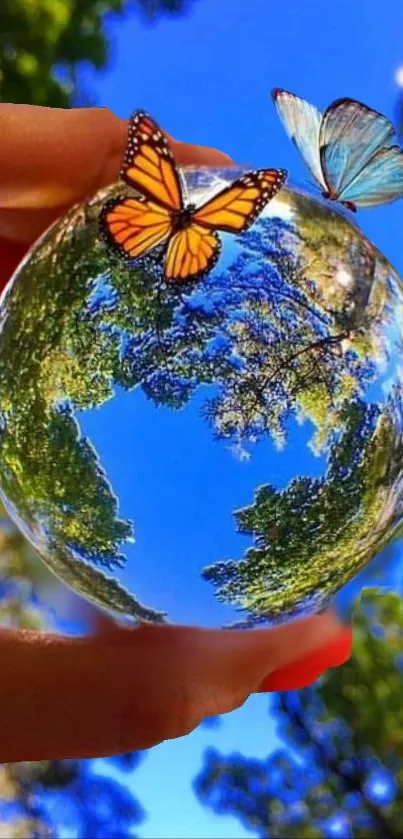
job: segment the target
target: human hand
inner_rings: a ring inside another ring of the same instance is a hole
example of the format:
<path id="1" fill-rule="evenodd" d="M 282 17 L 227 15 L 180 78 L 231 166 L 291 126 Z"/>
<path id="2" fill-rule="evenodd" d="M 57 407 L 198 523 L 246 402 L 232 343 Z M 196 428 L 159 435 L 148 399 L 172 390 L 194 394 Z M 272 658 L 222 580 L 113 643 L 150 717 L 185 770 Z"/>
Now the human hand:
<path id="1" fill-rule="evenodd" d="M 343 628 L 334 615 L 330 613 L 270 629 L 245 632 L 205 631 L 187 627 L 144 626 L 125 630 L 107 621 L 107 629 L 94 637 L 66 638 L 56 635 L 4 630 L 0 633 L 0 670 L 4 675 L 0 697 L 3 731 L 0 748 L 0 762 L 73 757 L 93 757 L 144 748 L 188 732 L 205 717 L 226 712 L 242 704 L 251 692 L 298 688 L 313 681 L 328 667 L 339 665 L 351 655 L 351 630 Z M 4 285 L 29 246 L 56 218 L 72 206 L 117 179 L 126 143 L 127 124 L 105 109 L 55 110 L 29 106 L 0 104 L 0 285 Z M 232 165 L 230 159 L 219 151 L 180 143 L 169 138 L 178 164 Z"/>
<path id="2" fill-rule="evenodd" d="M 292 622 L 276 628 L 249 631 L 203 630 L 190 627 L 146 625 L 131 629 L 119 627 L 109 620 L 96 635 L 78 638 L 28 631 L 0 630 L 0 670 L 3 674 L 0 704 L 1 727 L 0 762 L 106 756 L 150 747 L 168 739 L 180 737 L 192 731 L 205 717 L 226 713 L 242 705 L 251 693 L 267 690 L 300 687 L 315 679 L 327 667 L 340 665 L 350 656 L 351 636 L 349 629 L 342 631 L 336 616 L 330 613 Z"/>

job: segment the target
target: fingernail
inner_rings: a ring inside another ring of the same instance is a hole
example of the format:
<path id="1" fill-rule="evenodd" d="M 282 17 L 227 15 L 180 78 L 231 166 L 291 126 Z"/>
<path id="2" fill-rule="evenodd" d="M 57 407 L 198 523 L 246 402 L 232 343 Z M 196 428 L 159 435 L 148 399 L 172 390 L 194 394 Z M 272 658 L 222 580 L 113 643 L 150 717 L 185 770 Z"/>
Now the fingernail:
<path id="1" fill-rule="evenodd" d="M 321 616 L 316 615 L 305 619 L 296 620 L 283 625 L 264 630 L 252 630 L 219 634 L 222 662 L 227 664 L 233 675 L 233 681 L 243 686 L 251 692 L 257 692 L 269 674 L 291 667 L 295 662 L 303 660 L 319 650 L 327 649 L 339 636 L 343 628 L 336 616 L 332 612 Z"/>
<path id="2" fill-rule="evenodd" d="M 283 690 L 297 690 L 312 684 L 328 669 L 342 665 L 351 658 L 352 640 L 352 628 L 345 628 L 340 633 L 338 637 L 333 641 L 287 667 L 281 668 L 268 675 L 263 681 L 257 692 L 269 692 Z"/>

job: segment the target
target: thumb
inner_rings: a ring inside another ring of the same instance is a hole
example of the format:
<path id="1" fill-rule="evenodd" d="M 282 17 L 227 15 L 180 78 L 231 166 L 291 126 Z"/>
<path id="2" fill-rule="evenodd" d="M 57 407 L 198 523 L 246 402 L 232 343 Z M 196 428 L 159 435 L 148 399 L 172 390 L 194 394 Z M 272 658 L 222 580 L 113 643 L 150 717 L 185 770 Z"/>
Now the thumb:
<path id="1" fill-rule="evenodd" d="M 118 180 L 127 142 L 128 122 L 117 117 L 106 108 L 54 109 L 36 106 L 0 103 L 0 237 L 28 244 L 36 238 L 59 216 L 71 206 L 94 194 L 97 190 Z M 191 146 L 167 138 L 172 144 L 174 155 L 179 165 L 197 165 L 228 166 L 232 163 L 226 154 L 200 146 Z"/>

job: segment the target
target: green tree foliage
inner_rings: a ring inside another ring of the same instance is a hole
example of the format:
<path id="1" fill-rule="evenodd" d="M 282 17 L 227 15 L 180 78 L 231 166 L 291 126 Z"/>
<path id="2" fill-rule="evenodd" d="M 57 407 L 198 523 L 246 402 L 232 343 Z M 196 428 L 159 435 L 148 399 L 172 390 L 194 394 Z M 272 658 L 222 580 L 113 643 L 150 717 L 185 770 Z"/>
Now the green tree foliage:
<path id="1" fill-rule="evenodd" d="M 165 14 L 175 15 L 185 12 L 189 4 L 184 0 L 2 0 L 0 7 L 0 101 L 68 108 L 82 92 L 79 80 L 79 69 L 85 63 L 97 69 L 104 68 L 108 60 L 109 46 L 105 31 L 107 18 L 110 13 L 122 15 L 132 9 L 139 9 L 145 21 L 153 21 Z"/>
<path id="2" fill-rule="evenodd" d="M 253 435 L 266 430 L 280 446 L 286 442 L 286 424 L 291 415 L 310 419 L 317 430 L 311 446 L 318 450 L 323 446 L 344 402 L 362 389 L 374 373 L 367 353 L 357 352 L 355 345 L 356 333 L 340 314 L 328 289 L 321 286 L 306 252 L 307 246 L 298 226 L 276 219 L 262 221 L 242 237 L 242 251 L 238 260 L 228 269 L 230 286 L 243 290 L 242 301 L 238 300 L 235 305 L 244 309 L 241 316 L 228 325 L 232 354 L 243 360 L 242 374 L 232 388 L 228 387 L 209 404 L 207 413 L 212 416 L 217 430 L 224 435 L 249 432 Z M 247 271 L 248 284 L 236 282 L 243 271 Z M 345 341 L 350 341 L 350 351 L 345 353 Z"/>
<path id="3" fill-rule="evenodd" d="M 22 535 L 12 523 L 6 514 L 2 504 L 0 502 L 0 546 L 1 568 L 0 591 L 0 625 L 28 629 L 40 629 L 46 621 L 46 616 L 42 608 L 37 608 L 33 599 L 32 568 L 38 559 Z"/>
<path id="4" fill-rule="evenodd" d="M 299 193 L 292 197 L 299 214 L 298 236 L 300 253 L 310 277 L 319 293 L 325 299 L 328 310 L 332 310 L 340 329 L 347 331 L 348 336 L 343 342 L 344 353 L 349 347 L 362 356 L 369 354 L 375 360 L 380 361 L 385 355 L 385 321 L 396 317 L 396 312 L 389 309 L 390 284 L 388 266 L 380 259 L 380 255 L 369 241 L 355 235 L 354 228 L 335 211 L 330 226 L 328 216 L 329 208 L 315 204 L 305 195 Z M 401 309 L 402 303 L 395 297 L 393 306 Z"/>
<path id="5" fill-rule="evenodd" d="M 116 345 L 109 339 L 109 355 L 99 332 L 95 332 L 88 320 L 78 336 L 72 327 L 69 338 L 57 360 L 58 376 L 43 376 L 43 388 L 36 388 L 43 356 L 32 340 L 15 352 L 26 387 L 21 404 L 12 377 L 8 378 L 3 394 L 10 412 L 20 403 L 21 411 L 8 437 L 3 435 L 4 453 L 8 448 L 6 471 L 12 484 L 14 472 L 21 477 L 21 456 L 27 469 L 25 482 L 18 495 L 18 480 L 14 482 L 15 499 L 30 521 L 30 506 L 34 496 L 40 499 L 43 526 L 51 526 L 61 545 L 66 536 L 90 559 L 94 554 L 94 537 L 99 540 L 96 556 L 109 565 L 121 558 L 117 545 L 131 533 L 130 523 L 117 519 L 117 502 L 91 444 L 80 437 L 79 428 L 70 411 L 55 406 L 61 392 L 74 392 L 77 407 L 87 400 L 80 386 L 81 341 L 85 332 L 87 344 L 93 342 L 93 353 L 85 355 L 87 363 L 93 358 L 91 399 L 96 403 L 110 397 L 111 355 L 116 355 Z M 105 14 L 122 12 L 130 5 L 124 0 L 2 0 L 0 7 L 0 101 L 68 108 L 82 93 L 77 76 L 83 62 L 100 69 L 106 65 L 109 47 L 105 34 Z M 94 761 L 49 761 L 40 763 L 0 766 L 0 836 L 20 838 L 72 835 L 83 837 L 112 836 L 134 836 L 133 827 L 144 817 L 137 799 L 117 782 L 94 773 Z M 39 568 L 33 552 L 2 511 L 0 523 L 0 624 L 6 626 L 35 629 L 46 627 L 50 615 L 38 601 L 32 581 L 33 570 Z M 67 568 L 62 561 L 63 575 L 77 588 L 104 604 L 128 613 L 158 619 L 159 614 L 145 610 L 114 580 L 84 562 Z M 176 13 L 185 10 L 183 0 L 133 0 L 132 4 L 153 19 L 163 12 Z M 38 294 L 32 312 L 25 308 L 27 333 L 33 335 L 41 323 L 42 304 Z M 48 308 L 46 337 L 52 347 L 60 326 Z M 138 755 L 112 759 L 121 770 L 131 771 L 137 767 Z M 69 477 L 62 490 L 60 479 L 63 459 Z M 24 342 L 21 322 L 14 340 Z M 78 531 L 73 517 L 81 508 L 81 517 Z M 42 437 L 46 429 L 52 433 L 45 441 Z M 38 477 L 43 465 L 43 483 Z"/>
<path id="6" fill-rule="evenodd" d="M 0 446 L 4 457 L 3 489 L 24 520 L 34 531 L 39 528 L 38 537 L 48 537 L 51 547 L 57 551 L 69 550 L 76 553 L 83 559 L 113 568 L 123 563 L 124 557 L 117 551 L 117 546 L 131 536 L 131 528 L 129 523 L 117 518 L 117 502 L 98 460 L 96 453 L 89 441 L 80 437 L 79 428 L 68 406 L 47 410 L 44 404 L 33 400 L 20 409 L 16 425 L 10 420 Z M 24 482 L 17 482 L 16 477 L 24 471 Z M 33 422 L 36 430 L 32 434 Z"/>
<path id="7" fill-rule="evenodd" d="M 86 62 L 97 68 L 102 68 L 107 61 L 108 45 L 104 32 L 104 16 L 107 11 L 122 12 L 126 0 L 2 0 L 0 11 L 0 97 L 2 101 L 42 105 L 54 107 L 68 107 L 75 89 L 75 73 L 80 64 Z"/>
<path id="8" fill-rule="evenodd" d="M 218 563 L 204 575 L 215 584 L 217 594 L 256 616 L 294 609 L 315 590 L 327 596 L 367 561 L 380 536 L 367 540 L 365 521 L 375 525 L 381 517 L 383 496 L 373 472 L 393 434 L 393 418 L 346 405 L 361 405 L 359 397 L 375 375 L 369 336 L 366 348 L 360 342 L 362 317 L 349 318 L 350 305 L 326 297 L 326 287 L 312 281 L 295 224 L 267 217 L 233 243 L 232 259 L 224 271 L 208 274 L 199 284 L 179 288 L 163 283 L 160 251 L 155 251 L 130 268 L 113 258 L 99 238 L 98 219 L 102 199 L 123 189 L 120 185 L 102 192 L 84 207 L 76 208 L 45 237 L 24 267 L 6 302 L 0 354 L 0 477 L 9 499 L 39 540 L 44 534 L 58 574 L 63 572 L 82 589 L 89 580 L 88 561 L 112 568 L 124 563 L 123 544 L 132 534 L 130 522 L 118 518 L 118 500 L 90 441 L 81 438 L 78 413 L 100 406 L 120 388 L 141 391 L 155 404 L 179 410 L 199 391 L 202 395 L 202 413 L 216 437 L 225 438 L 242 450 L 268 434 L 278 444 L 286 445 L 289 419 L 310 419 L 314 429 L 312 447 L 329 457 L 327 474 L 320 482 L 302 478 L 281 494 L 274 488 L 257 491 L 257 520 L 250 526 L 239 513 L 236 520 L 239 531 L 252 535 L 257 543 L 240 563 Z M 354 501 L 339 501 L 339 480 L 344 480 Z M 107 596 L 126 604 L 125 592 L 112 592 L 104 577 Z M 345 452 L 352 458 L 350 470 L 336 466 Z M 131 612 L 158 616 L 136 601 Z M 356 537 L 363 542 L 358 552 L 350 551 Z M 98 599 L 103 577 L 91 589 Z M 332 519 L 341 507 L 337 528 Z M 286 538 L 292 532 L 292 551 Z M 372 290 L 377 278 L 367 280 Z"/>
<path id="9" fill-rule="evenodd" d="M 401 427 L 402 394 L 395 390 L 384 409 L 358 401 L 349 402 L 342 413 L 340 427 L 332 435 L 326 474 L 319 478 L 296 477 L 282 491 L 268 484 L 257 489 L 254 503 L 235 514 L 238 531 L 253 538 L 253 547 L 248 548 L 243 559 L 213 564 L 204 570 L 203 576 L 215 586 L 219 599 L 237 605 L 257 620 L 266 617 L 275 618 L 304 609 L 309 602 L 321 606 L 342 586 L 366 566 L 387 543 L 399 523 L 401 513 L 400 490 L 402 454 Z"/>
<path id="10" fill-rule="evenodd" d="M 76 835 L 81 837 L 122 836 L 134 836 L 133 827 L 143 819 L 144 814 L 138 801 L 127 787 L 111 778 L 96 773 L 96 761 L 65 760 L 0 765 L 0 836 L 12 839 L 56 838 L 61 835 Z M 48 626 L 54 627 L 54 617 L 47 606 L 39 598 L 36 583 L 44 573 L 38 565 L 38 558 L 1 508 L 0 513 L 0 562 L 2 571 L 0 585 L 0 626 L 27 629 L 44 629 Z M 108 763 L 127 773 L 136 770 L 141 755 L 134 753 L 120 758 L 110 758 Z"/>
<path id="11" fill-rule="evenodd" d="M 204 803 L 217 813 L 234 814 L 255 835 L 272 839 L 323 839 L 338 836 L 344 839 L 376 839 L 381 836 L 387 839 L 400 839 L 402 835 L 403 810 L 403 715 L 401 698 L 402 664 L 403 601 L 396 594 L 382 595 L 372 592 L 365 595 L 365 606 L 356 619 L 353 657 L 346 665 L 329 671 L 317 686 L 297 692 L 287 692 L 276 695 L 273 708 L 285 746 L 264 760 L 252 760 L 236 754 L 226 757 L 211 749 L 206 755 L 204 766 L 195 783 L 196 792 Z"/>
<path id="12" fill-rule="evenodd" d="M 213 385 L 205 397 L 204 416 L 211 424 L 215 435 L 242 441 L 255 439 L 267 433 L 279 444 L 286 443 L 286 424 L 291 415 L 311 419 L 317 429 L 313 447 L 322 448 L 344 402 L 365 387 L 374 373 L 368 353 L 355 348 L 355 333 L 347 323 L 339 323 L 335 311 L 310 277 L 309 268 L 300 255 L 300 244 L 293 225 L 278 219 L 264 219 L 240 238 L 233 259 L 224 272 L 209 275 L 194 289 L 185 290 L 184 295 L 148 281 L 147 303 L 137 310 L 131 301 L 121 310 L 126 294 L 127 279 L 113 268 L 110 288 L 118 291 L 119 299 L 112 307 L 105 302 L 105 319 L 130 330 L 116 378 L 125 387 L 140 386 L 155 403 L 177 408 L 184 405 L 200 385 Z M 143 261 L 154 277 L 161 273 L 149 258 Z M 138 275 L 132 272 L 132 295 L 138 296 Z M 343 350 L 344 341 L 349 341 L 348 353 Z"/>
<path id="13" fill-rule="evenodd" d="M 85 839 L 117 836 L 123 839 L 135 836 L 132 828 L 145 818 L 141 805 L 126 785 L 96 771 L 96 761 L 64 760 L 9 764 L 0 768 L 0 815 L 4 820 L 0 825 L 0 835 L 5 837 L 27 839 L 56 839 L 61 836 L 79 836 Z M 116 764 L 116 768 L 128 772 L 135 770 L 141 758 L 137 753 L 125 759 L 107 759 L 107 764 Z"/>
<path id="14" fill-rule="evenodd" d="M 66 218 L 59 228 L 53 250 L 46 244 L 35 253 L 10 298 L 2 333 L 0 375 L 2 429 L 0 436 L 0 472 L 2 485 L 10 505 L 33 536 L 38 549 L 51 556 L 53 569 L 76 588 L 100 604 L 137 617 L 162 620 L 162 614 L 144 606 L 109 576 L 87 564 L 92 562 L 111 571 L 126 561 L 120 546 L 134 535 L 131 523 L 118 517 L 118 501 L 90 441 L 82 437 L 73 409 L 82 409 L 101 404 L 112 395 L 113 372 L 119 360 L 119 340 L 116 328 L 105 330 L 96 314 L 97 302 L 95 293 L 92 306 L 86 306 L 88 295 L 94 294 L 95 278 L 106 269 L 105 255 L 99 246 L 93 259 L 85 244 L 79 261 L 73 244 L 80 223 L 83 237 L 89 235 L 81 209 Z M 49 287 L 49 264 L 58 287 L 51 293 Z M 17 377 L 10 373 L 12 368 L 18 372 Z"/>

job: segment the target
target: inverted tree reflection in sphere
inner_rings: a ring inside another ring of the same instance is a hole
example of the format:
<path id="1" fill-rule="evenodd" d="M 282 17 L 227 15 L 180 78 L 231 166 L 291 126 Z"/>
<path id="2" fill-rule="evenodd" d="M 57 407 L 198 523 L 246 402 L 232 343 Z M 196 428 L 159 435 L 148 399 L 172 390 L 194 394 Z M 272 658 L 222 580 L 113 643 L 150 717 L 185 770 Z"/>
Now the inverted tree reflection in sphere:
<path id="1" fill-rule="evenodd" d="M 163 280 L 161 253 L 158 249 L 130 267 L 113 257 L 99 237 L 98 216 L 103 199 L 123 190 L 115 185 L 63 218 L 37 244 L 17 272 L 2 300 L 0 346 L 0 485 L 8 510 L 55 573 L 83 594 L 118 612 L 145 619 L 210 625 L 257 624 L 320 608 L 399 536 L 402 502 L 402 290 L 400 279 L 377 250 L 341 212 L 299 192 L 284 189 L 249 231 L 238 237 L 222 234 L 223 250 L 215 269 L 197 284 L 169 286 Z M 235 175 L 202 171 L 185 173 L 194 200 Z"/>

